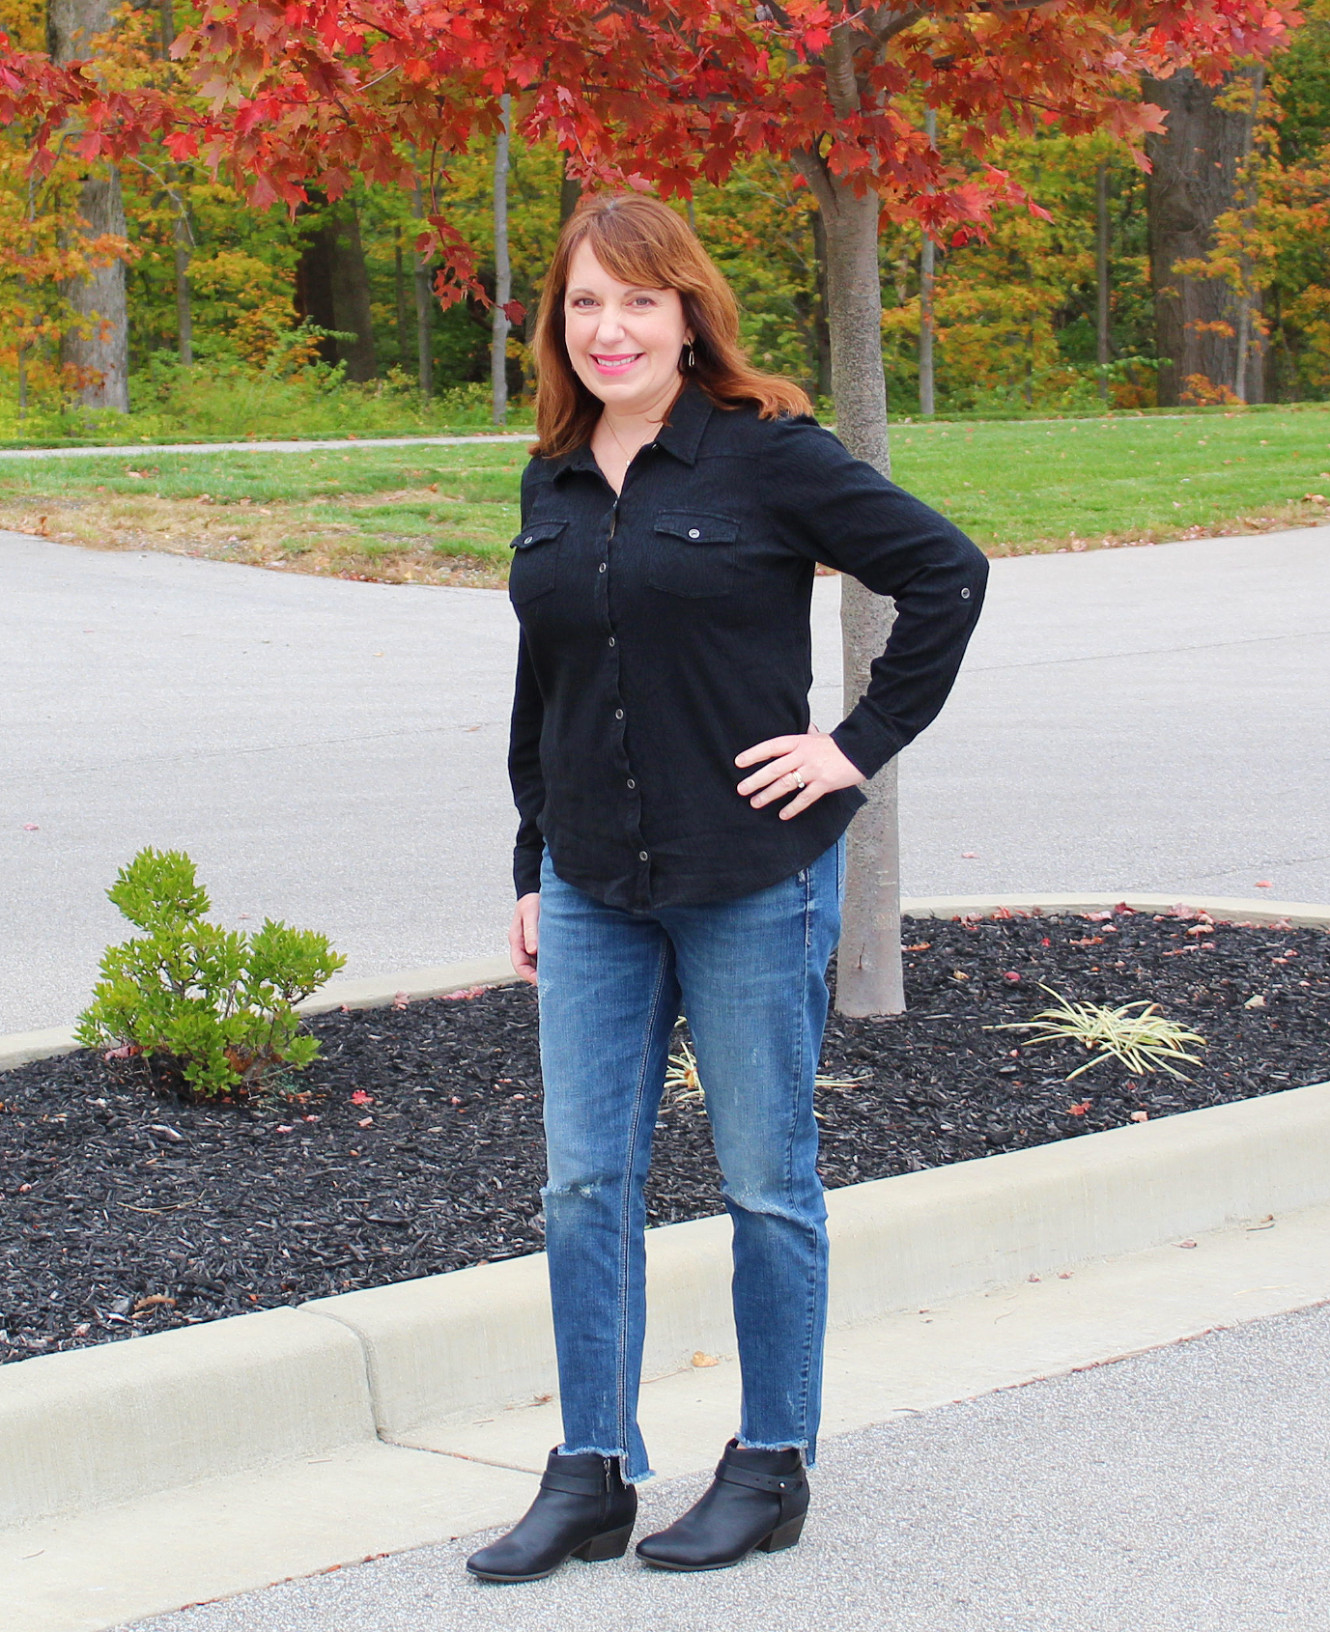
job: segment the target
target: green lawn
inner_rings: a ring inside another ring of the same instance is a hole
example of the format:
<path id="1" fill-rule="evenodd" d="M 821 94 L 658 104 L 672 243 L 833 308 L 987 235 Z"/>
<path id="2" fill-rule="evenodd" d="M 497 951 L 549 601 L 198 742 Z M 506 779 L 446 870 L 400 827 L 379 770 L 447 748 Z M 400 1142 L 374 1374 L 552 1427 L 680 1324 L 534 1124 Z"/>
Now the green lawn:
<path id="1" fill-rule="evenodd" d="M 70 541 L 107 547 L 150 548 L 313 571 L 425 581 L 493 582 L 507 571 L 508 546 L 519 524 L 518 486 L 526 458 L 525 443 L 385 449 L 359 442 L 306 453 L 258 451 L 65 458 L 47 461 L 0 458 L 0 521 Z"/>
<path id="2" fill-rule="evenodd" d="M 360 441 L 301 454 L 264 451 L 155 455 L 148 449 L 101 457 L 23 460 L 0 457 L 0 524 L 103 547 L 158 548 L 312 571 L 444 582 L 495 582 L 506 572 L 507 546 L 518 525 L 518 482 L 526 456 L 523 444 L 387 448 Z M 1090 420 L 904 423 L 892 427 L 893 472 L 898 481 L 941 509 L 993 554 L 1024 553 L 1330 520 L 1330 404 L 1285 409 Z"/>
<path id="3" fill-rule="evenodd" d="M 893 429 L 893 477 L 942 510 L 983 545 L 997 552 L 1157 537 L 1179 537 L 1195 529 L 1218 530 L 1249 521 L 1285 519 L 1287 507 L 1311 513 L 1287 515 L 1288 520 L 1314 520 L 1317 507 L 1307 493 L 1330 495 L 1330 405 L 1287 410 L 1033 422 L 903 424 Z"/>

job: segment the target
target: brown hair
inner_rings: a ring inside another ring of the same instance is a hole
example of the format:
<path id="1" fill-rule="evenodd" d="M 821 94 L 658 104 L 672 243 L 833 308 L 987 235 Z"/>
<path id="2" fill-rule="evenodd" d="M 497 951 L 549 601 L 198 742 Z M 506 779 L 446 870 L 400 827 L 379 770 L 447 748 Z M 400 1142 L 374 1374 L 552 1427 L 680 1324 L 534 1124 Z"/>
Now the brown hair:
<path id="1" fill-rule="evenodd" d="M 537 316 L 533 345 L 537 372 L 536 417 L 538 440 L 531 453 L 546 457 L 557 457 L 588 442 L 603 405 L 573 371 L 565 344 L 564 303 L 572 254 L 586 240 L 602 266 L 615 278 L 637 287 L 678 290 L 692 332 L 695 362 L 687 373 L 718 406 L 757 405 L 762 417 L 812 412 L 808 395 L 792 381 L 754 369 L 740 347 L 738 304 L 729 286 L 683 218 L 656 198 L 638 194 L 586 197 L 561 232 L 546 279 Z"/>

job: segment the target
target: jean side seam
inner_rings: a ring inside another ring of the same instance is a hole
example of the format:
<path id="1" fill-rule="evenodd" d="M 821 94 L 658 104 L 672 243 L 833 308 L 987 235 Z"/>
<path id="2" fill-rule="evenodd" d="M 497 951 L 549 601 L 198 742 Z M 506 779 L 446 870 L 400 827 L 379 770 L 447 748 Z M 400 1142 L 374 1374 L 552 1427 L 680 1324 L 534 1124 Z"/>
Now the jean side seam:
<path id="1" fill-rule="evenodd" d="M 628 1298 L 632 1247 L 630 1232 L 633 1189 L 632 1177 L 646 1081 L 646 1075 L 669 955 L 669 945 L 662 945 L 655 984 L 648 1011 L 638 1076 L 629 1128 L 628 1149 L 629 1163 L 622 1204 L 620 1227 L 620 1250 L 617 1342 L 619 1351 L 616 1377 L 618 1436 L 626 1458 L 630 1453 L 630 1427 L 627 1403 L 628 1337 Z"/>
<path id="2" fill-rule="evenodd" d="M 793 1196 L 793 1161 L 796 1127 L 802 1106 L 803 1086 L 808 1029 L 808 973 L 812 949 L 812 931 L 814 884 L 814 870 L 811 866 L 804 874 L 803 926 L 804 942 L 800 989 L 798 1037 L 794 1078 L 796 1098 L 787 1147 L 786 1172 L 787 1195 Z M 808 1401 L 813 1341 L 811 1318 L 805 1322 L 804 1345 L 799 1374 L 799 1423 L 802 1439 L 807 1442 L 809 1409 Z M 806 1282 L 806 1309 L 811 1316 L 815 1295 L 815 1266 L 810 1262 Z"/>

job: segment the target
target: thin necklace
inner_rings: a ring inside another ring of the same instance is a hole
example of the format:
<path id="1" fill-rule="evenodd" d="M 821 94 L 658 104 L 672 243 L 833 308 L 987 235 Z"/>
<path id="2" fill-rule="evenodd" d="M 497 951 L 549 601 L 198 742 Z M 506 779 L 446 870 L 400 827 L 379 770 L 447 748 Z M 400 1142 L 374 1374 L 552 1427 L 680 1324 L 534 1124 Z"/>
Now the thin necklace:
<path id="1" fill-rule="evenodd" d="M 614 430 L 607 417 L 603 415 L 601 420 L 623 455 L 625 460 L 625 467 L 630 464 L 636 452 L 630 453 Z"/>

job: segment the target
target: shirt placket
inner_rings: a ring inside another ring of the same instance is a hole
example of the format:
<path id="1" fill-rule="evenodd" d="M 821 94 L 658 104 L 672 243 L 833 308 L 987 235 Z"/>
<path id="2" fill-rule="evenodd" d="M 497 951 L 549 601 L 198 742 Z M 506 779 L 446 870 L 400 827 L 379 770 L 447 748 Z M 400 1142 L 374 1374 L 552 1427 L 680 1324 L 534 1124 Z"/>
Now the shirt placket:
<path id="1" fill-rule="evenodd" d="M 596 580 L 599 614 L 604 628 L 610 668 L 611 737 L 615 762 L 611 775 L 621 788 L 625 802 L 625 829 L 633 857 L 633 892 L 636 906 L 648 907 L 651 897 L 651 855 L 643 834 L 640 780 L 633 768 L 627 748 L 627 711 L 622 684 L 622 657 L 621 630 L 614 619 L 611 594 L 617 550 L 615 543 L 619 528 L 623 493 L 616 496 L 607 516 Z M 625 478 L 625 489 L 631 477 L 631 471 Z"/>

